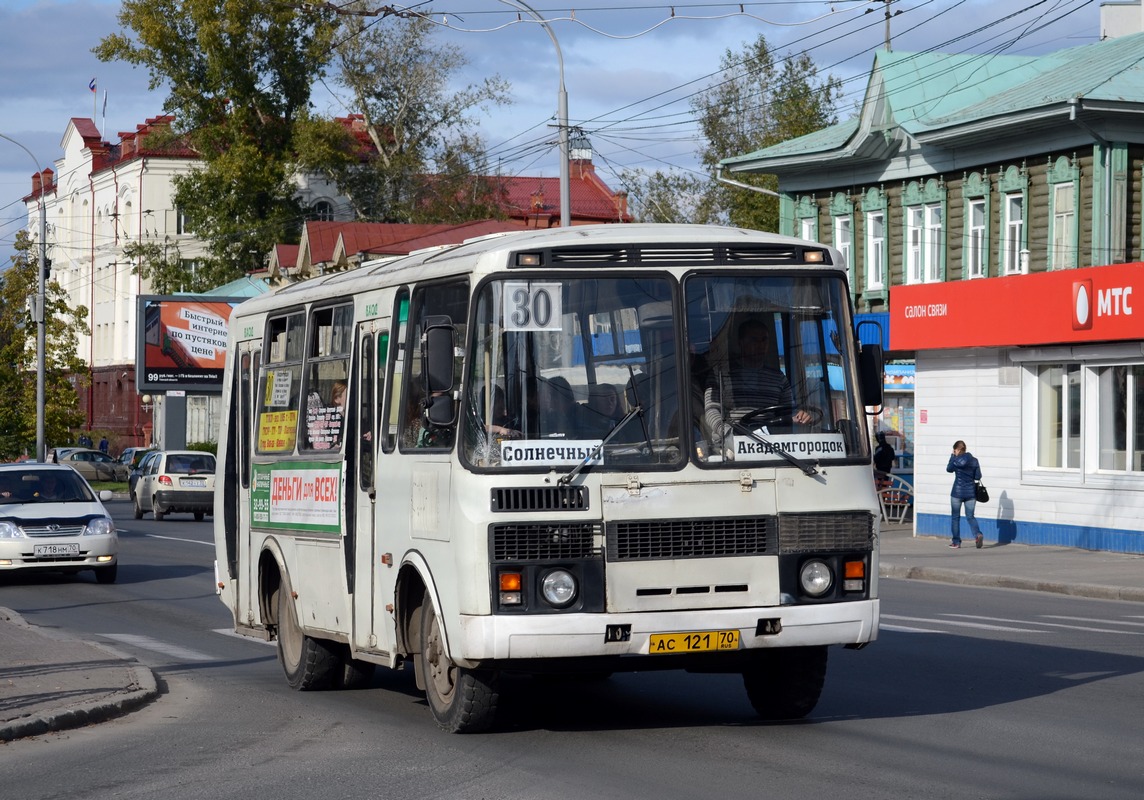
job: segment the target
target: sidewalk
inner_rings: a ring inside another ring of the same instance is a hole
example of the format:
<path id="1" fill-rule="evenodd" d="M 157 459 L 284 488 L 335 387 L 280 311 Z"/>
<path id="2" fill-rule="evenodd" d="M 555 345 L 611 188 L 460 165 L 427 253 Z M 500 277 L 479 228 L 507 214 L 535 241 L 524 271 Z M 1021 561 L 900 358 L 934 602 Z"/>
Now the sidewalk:
<path id="1" fill-rule="evenodd" d="M 0 742 L 93 724 L 133 711 L 159 695 L 153 672 L 129 656 L 99 643 L 79 640 L 45 628 L 30 626 L 16 612 L 0 607 Z"/>
<path id="2" fill-rule="evenodd" d="M 948 537 L 914 536 L 910 525 L 891 526 L 883 525 L 880 541 L 880 576 L 983 586 L 1023 589 L 1102 599 L 1144 602 L 1144 555 L 1090 551 L 1065 547 L 1023 545 L 1014 543 L 1002 545 L 987 540 L 981 550 L 975 549 L 972 538 L 964 539 L 961 549 L 950 549 Z"/>
<path id="3" fill-rule="evenodd" d="M 0 742 L 96 723 L 132 711 L 159 695 L 152 672 L 130 657 L 99 643 L 78 640 L 47 629 L 27 625 L 17 613 L 0 607 Z M 948 539 L 933 537 L 914 537 L 910 526 L 883 526 L 880 536 L 881 577 L 946 582 L 964 585 L 1014 588 L 1112 600 L 1144 602 L 1144 556 L 1078 550 L 1073 548 L 987 543 L 981 551 L 974 548 L 971 539 L 959 551 L 948 548 Z"/>

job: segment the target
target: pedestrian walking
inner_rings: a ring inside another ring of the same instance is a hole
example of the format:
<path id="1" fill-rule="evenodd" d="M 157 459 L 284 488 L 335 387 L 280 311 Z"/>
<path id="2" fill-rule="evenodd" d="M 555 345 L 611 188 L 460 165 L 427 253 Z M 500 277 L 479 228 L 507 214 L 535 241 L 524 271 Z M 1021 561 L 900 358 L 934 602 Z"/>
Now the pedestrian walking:
<path id="1" fill-rule="evenodd" d="M 878 431 L 876 435 L 878 445 L 873 454 L 876 487 L 879 491 L 891 487 L 891 474 L 896 456 L 894 449 L 889 443 L 884 431 Z"/>
<path id="2" fill-rule="evenodd" d="M 109 442 L 107 438 L 103 436 L 99 444 L 99 451 L 105 454 L 108 454 L 109 448 Z"/>
<path id="3" fill-rule="evenodd" d="M 966 519 L 974 535 L 976 548 L 980 549 L 983 545 L 983 537 L 975 517 L 976 495 L 976 482 L 982 478 L 979 461 L 968 452 L 964 441 L 959 440 L 954 443 L 951 455 L 946 468 L 947 472 L 954 473 L 954 480 L 951 492 L 951 541 L 949 547 L 955 549 L 961 547 L 960 526 L 961 511 L 964 506 Z"/>

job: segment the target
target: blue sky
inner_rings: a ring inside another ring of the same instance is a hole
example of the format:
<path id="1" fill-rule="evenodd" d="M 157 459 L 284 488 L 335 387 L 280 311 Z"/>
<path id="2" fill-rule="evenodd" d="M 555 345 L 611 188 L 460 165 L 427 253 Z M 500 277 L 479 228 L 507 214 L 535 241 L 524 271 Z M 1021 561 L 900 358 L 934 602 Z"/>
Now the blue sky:
<path id="1" fill-rule="evenodd" d="M 695 128 L 687 99 L 716 80 L 721 56 L 762 34 L 777 52 L 807 52 L 821 71 L 844 79 L 843 120 L 860 100 L 874 52 L 884 45 L 886 8 L 893 13 L 890 24 L 893 50 L 1034 55 L 1099 40 L 1098 0 L 896 0 L 846 0 L 830 3 L 789 0 L 740 4 L 701 0 L 675 5 L 639 0 L 594 1 L 573 10 L 549 0 L 526 0 L 548 23 L 562 50 L 570 123 L 582 127 L 591 141 L 598 173 L 615 189 L 621 188 L 617 175 L 623 169 L 695 169 Z M 163 112 L 164 91 L 149 91 L 147 73 L 123 63 L 102 64 L 90 51 L 104 35 L 118 31 L 119 0 L 3 0 L 0 11 L 0 132 L 26 146 L 44 167 L 61 156 L 60 141 L 71 117 L 92 117 L 108 141 Z M 441 38 L 462 47 L 470 59 L 463 83 L 498 74 L 510 82 L 516 102 L 482 117 L 481 130 L 496 164 L 507 174 L 557 176 L 554 123 L 557 105 L 558 63 L 552 39 L 525 13 L 518 22 L 513 0 L 442 0 L 431 5 Z M 0 268 L 7 265 L 16 233 L 25 224 L 22 197 L 30 192 L 34 163 L 24 151 L 0 138 Z M 326 88 L 317 86 L 314 102 L 317 112 L 340 116 L 355 111 Z M 93 77 L 98 82 L 96 95 L 87 88 Z"/>

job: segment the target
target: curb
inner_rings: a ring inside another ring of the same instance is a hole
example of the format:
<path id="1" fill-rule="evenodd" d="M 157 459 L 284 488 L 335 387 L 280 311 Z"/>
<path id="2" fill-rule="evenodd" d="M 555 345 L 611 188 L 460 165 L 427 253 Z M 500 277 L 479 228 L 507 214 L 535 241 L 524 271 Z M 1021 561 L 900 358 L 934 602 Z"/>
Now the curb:
<path id="1" fill-rule="evenodd" d="M 80 704 L 64 709 L 54 710 L 0 725 L 0 742 L 9 742 L 21 738 L 72 729 L 106 721 L 126 714 L 147 704 L 159 695 L 158 685 L 153 672 L 133 658 L 111 647 L 98 642 L 72 639 L 108 654 L 112 658 L 122 661 L 130 680 L 123 692 L 95 701 Z M 0 609 L 0 615 L 22 627 L 33 629 L 19 614 L 9 609 Z"/>
<path id="2" fill-rule="evenodd" d="M 941 568 L 893 565 L 882 563 L 879 569 L 880 577 L 896 578 L 974 586 L 1017 589 L 1053 593 L 1071 596 L 1110 600 L 1118 600 L 1144 603 L 1144 588 L 1056 582 L 1006 576 L 988 575 Z"/>

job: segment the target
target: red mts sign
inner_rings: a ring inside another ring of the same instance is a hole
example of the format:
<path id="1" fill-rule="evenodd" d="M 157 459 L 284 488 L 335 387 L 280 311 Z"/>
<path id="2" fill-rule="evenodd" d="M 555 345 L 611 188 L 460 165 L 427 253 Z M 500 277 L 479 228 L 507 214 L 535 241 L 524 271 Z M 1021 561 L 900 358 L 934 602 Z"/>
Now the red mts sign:
<path id="1" fill-rule="evenodd" d="M 892 287 L 890 298 L 890 345 L 892 350 L 915 350 L 986 346 L 1008 346 L 1144 339 L 1144 262 L 976 280 L 970 280 Z"/>

